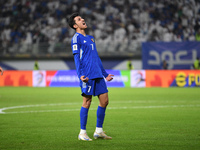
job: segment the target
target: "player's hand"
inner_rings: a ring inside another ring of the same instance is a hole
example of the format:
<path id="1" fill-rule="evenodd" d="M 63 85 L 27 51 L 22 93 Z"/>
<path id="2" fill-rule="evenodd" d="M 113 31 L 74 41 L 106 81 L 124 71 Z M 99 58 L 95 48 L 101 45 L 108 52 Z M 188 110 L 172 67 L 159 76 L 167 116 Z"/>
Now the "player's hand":
<path id="1" fill-rule="evenodd" d="M 109 74 L 106 78 L 107 81 L 109 81 L 113 80 L 113 76 L 115 75 Z"/>
<path id="2" fill-rule="evenodd" d="M 85 76 L 81 76 L 80 78 L 82 81 L 86 83 L 87 81 L 88 83 L 89 78 L 87 76 L 85 79 Z"/>
<path id="3" fill-rule="evenodd" d="M 3 70 L 0 66 L 0 70 L 2 76 L 3 74 Z"/>

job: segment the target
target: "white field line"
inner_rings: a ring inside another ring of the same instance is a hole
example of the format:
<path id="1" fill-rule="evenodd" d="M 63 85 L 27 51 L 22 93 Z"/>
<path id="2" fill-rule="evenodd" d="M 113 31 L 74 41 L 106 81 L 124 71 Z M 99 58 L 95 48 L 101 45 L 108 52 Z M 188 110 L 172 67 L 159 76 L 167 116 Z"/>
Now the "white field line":
<path id="1" fill-rule="evenodd" d="M 34 107 L 50 106 L 67 105 L 71 105 L 82 104 L 80 103 L 60 103 L 56 104 L 48 104 L 32 105 L 17 106 L 1 108 L 0 110 L 0 114 L 8 114 L 25 113 L 32 113 L 49 112 L 54 112 L 71 111 L 80 111 L 80 108 L 76 109 L 70 109 L 54 110 L 45 110 L 29 111 L 25 111 L 9 112 L 4 112 L 5 110 L 21 108 Z M 121 109 L 142 109 L 159 108 L 172 108 L 189 107 L 200 107 L 200 105 L 198 104 L 196 105 L 169 105 L 153 106 L 141 106 L 125 107 L 108 107 L 106 108 L 112 110 Z M 122 101 L 121 103 L 131 103 L 131 101 L 124 101 L 124 102 Z M 90 110 L 95 110 L 98 108 L 90 108 Z M 117 102 L 115 103 L 119 103 L 120 102 Z"/>
<path id="2" fill-rule="evenodd" d="M 2 111 L 13 109 L 23 108 L 32 107 L 37 107 L 52 106 L 56 106 L 71 105 L 80 105 L 80 107 L 82 103 L 54 103 L 50 104 L 44 104 L 28 105 L 16 106 L 8 107 L 0 108 L 0 114 L 6 113 L 4 112 Z M 111 102 L 111 104 L 114 103 L 124 103 L 122 104 L 127 103 L 147 103 L 152 102 L 150 103 L 155 102 L 157 101 L 141 101 L 143 100 L 133 101 L 129 100 L 127 101 L 119 101 Z M 93 104 L 96 102 L 92 102 Z"/>

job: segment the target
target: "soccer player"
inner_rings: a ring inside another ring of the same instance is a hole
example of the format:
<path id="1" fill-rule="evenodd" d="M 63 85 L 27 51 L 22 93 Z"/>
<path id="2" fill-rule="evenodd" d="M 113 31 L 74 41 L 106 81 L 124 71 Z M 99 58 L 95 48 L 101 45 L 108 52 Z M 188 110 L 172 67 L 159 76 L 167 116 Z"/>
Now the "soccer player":
<path id="1" fill-rule="evenodd" d="M 76 31 L 72 39 L 71 43 L 71 47 L 73 52 L 75 64 L 76 66 L 77 74 L 80 80 L 80 85 L 82 93 L 83 101 L 82 106 L 80 110 L 80 126 L 81 128 L 78 137 L 79 140 L 92 141 L 92 139 L 87 135 L 86 131 L 86 127 L 88 115 L 88 111 L 92 101 L 92 96 L 98 96 L 99 101 L 99 105 L 97 109 L 97 116 L 96 129 L 93 136 L 95 139 L 99 138 L 108 139 L 112 139 L 111 137 L 106 135 L 103 130 L 103 125 L 105 114 L 106 108 L 108 104 L 108 92 L 107 87 L 103 76 L 107 81 L 111 81 L 113 79 L 113 75 L 106 72 L 98 55 L 96 48 L 94 37 L 89 35 L 86 35 L 85 30 L 87 27 L 85 20 L 77 13 L 74 13 L 69 17 L 68 22 L 69 26 Z"/>
<path id="2" fill-rule="evenodd" d="M 0 66 L 0 70 L 2 76 L 3 74 L 3 70 Z"/>

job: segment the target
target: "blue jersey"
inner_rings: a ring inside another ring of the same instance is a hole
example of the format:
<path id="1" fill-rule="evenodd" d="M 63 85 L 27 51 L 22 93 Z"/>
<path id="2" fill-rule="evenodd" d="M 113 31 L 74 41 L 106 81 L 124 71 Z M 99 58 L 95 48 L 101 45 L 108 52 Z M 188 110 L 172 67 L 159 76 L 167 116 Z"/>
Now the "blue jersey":
<path id="1" fill-rule="evenodd" d="M 108 75 L 108 74 L 103 67 L 102 63 L 98 55 L 95 42 L 93 36 L 87 35 L 85 36 L 79 33 L 75 33 L 75 34 L 72 39 L 71 43 L 71 47 L 73 52 L 76 68 L 79 79 L 80 79 L 80 77 L 84 75 L 84 76 L 90 78 L 88 79 L 93 79 L 107 77 Z"/>

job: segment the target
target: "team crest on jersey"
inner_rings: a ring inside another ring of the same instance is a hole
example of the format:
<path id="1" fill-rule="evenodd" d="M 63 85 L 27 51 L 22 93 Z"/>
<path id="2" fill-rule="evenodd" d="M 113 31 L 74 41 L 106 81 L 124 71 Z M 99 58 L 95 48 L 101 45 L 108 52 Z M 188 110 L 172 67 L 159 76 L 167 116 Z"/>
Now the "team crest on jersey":
<path id="1" fill-rule="evenodd" d="M 92 38 L 91 41 L 94 42 L 95 42 L 94 38 Z"/>

